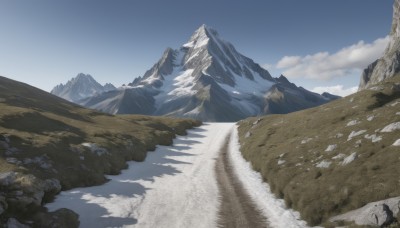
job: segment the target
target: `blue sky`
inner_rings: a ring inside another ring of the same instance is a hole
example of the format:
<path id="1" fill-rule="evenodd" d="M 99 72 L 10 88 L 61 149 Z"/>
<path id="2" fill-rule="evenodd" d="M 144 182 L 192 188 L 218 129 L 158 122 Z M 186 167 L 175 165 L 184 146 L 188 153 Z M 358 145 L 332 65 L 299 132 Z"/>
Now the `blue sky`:
<path id="1" fill-rule="evenodd" d="M 141 75 L 157 61 L 167 47 L 179 48 L 201 24 L 205 24 L 216 29 L 224 39 L 232 43 L 238 51 L 270 70 L 274 78 L 285 72 L 290 80 L 303 87 L 317 91 L 315 87 L 341 87 L 342 91 L 358 85 L 361 69 L 373 59 L 378 58 L 386 44 L 391 25 L 393 0 L 252 0 L 248 1 L 230 0 L 205 0 L 201 1 L 179 0 L 149 0 L 143 1 L 113 0 L 70 0 L 66 1 L 42 0 L 0 0 L 0 75 L 24 82 L 48 91 L 57 84 L 64 83 L 81 72 L 90 74 L 101 83 L 111 82 L 117 86 L 130 82 L 136 77 Z"/>

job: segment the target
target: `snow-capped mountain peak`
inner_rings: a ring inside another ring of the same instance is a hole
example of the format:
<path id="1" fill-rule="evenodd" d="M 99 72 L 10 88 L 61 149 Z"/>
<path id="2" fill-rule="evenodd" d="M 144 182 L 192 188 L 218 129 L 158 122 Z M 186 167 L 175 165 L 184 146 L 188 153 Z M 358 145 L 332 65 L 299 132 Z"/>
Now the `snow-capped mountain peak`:
<path id="1" fill-rule="evenodd" d="M 111 83 L 107 83 L 103 86 L 96 81 L 91 75 L 87 74 L 79 73 L 77 76 L 68 81 L 65 85 L 61 83 L 54 88 L 51 92 L 53 94 L 73 102 L 77 102 L 82 99 L 98 94 L 116 89 Z"/>
<path id="2" fill-rule="evenodd" d="M 216 38 L 214 37 L 219 37 L 218 32 L 210 27 L 208 27 L 208 26 L 204 24 L 194 32 L 188 42 L 183 45 L 183 47 L 188 48 L 192 48 L 197 49 L 207 45 L 208 44 L 210 40 L 214 40 Z"/>
<path id="3" fill-rule="evenodd" d="M 288 103 L 284 96 L 288 95 L 293 101 L 290 107 L 281 112 L 295 111 L 307 107 L 315 106 L 327 101 L 323 97 L 274 78 L 266 70 L 249 58 L 239 53 L 232 44 L 222 38 L 216 30 L 206 25 L 202 25 L 192 34 L 189 40 L 178 49 L 167 48 L 158 62 L 141 77 L 136 79 L 127 87 L 112 94 L 102 95 L 80 104 L 111 113 L 135 113 L 157 115 L 179 116 L 196 118 L 206 121 L 236 121 L 251 116 L 280 111 L 281 107 Z M 274 91 L 277 96 L 266 96 L 270 91 Z M 282 100 L 270 99 L 281 96 Z"/>

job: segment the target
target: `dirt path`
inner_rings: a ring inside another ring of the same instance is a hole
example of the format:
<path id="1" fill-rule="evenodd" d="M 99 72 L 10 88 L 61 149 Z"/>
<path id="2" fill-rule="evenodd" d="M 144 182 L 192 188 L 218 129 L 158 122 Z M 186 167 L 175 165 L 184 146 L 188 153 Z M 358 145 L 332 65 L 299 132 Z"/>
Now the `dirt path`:
<path id="1" fill-rule="evenodd" d="M 233 228 L 263 228 L 267 227 L 267 222 L 265 217 L 260 212 L 252 201 L 251 199 L 236 176 L 228 156 L 228 148 L 230 135 L 228 135 L 218 157 L 216 164 L 216 170 L 218 185 L 221 195 L 221 206 L 219 210 L 219 220 L 218 222 L 220 227 Z"/>

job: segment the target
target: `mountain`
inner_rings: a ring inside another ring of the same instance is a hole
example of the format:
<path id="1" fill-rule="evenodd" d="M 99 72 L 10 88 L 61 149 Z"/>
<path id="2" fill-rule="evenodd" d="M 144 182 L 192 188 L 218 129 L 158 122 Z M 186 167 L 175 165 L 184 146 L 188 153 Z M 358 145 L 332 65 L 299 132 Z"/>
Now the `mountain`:
<path id="1" fill-rule="evenodd" d="M 79 227 L 78 215 L 67 209 L 62 209 L 49 213 L 43 206 L 62 190 L 80 187 L 98 185 L 104 183 L 108 180 L 104 175 L 116 175 L 127 166 L 126 161 L 130 160 L 141 161 L 145 159 L 148 150 L 154 150 L 157 144 L 170 145 L 176 134 L 185 134 L 185 130 L 201 123 L 192 120 L 161 117 L 153 117 L 132 115 L 114 116 L 82 107 L 51 94 L 23 83 L 0 76 L 0 220 L 0 227 Z M 30 225 L 25 226 L 19 223 Z"/>
<path id="2" fill-rule="evenodd" d="M 87 74 L 80 73 L 76 77 L 71 79 L 65 84 L 60 84 L 53 88 L 51 92 L 53 94 L 60 97 L 73 102 L 78 102 L 79 100 L 105 92 L 111 91 L 116 89 L 112 84 L 108 83 L 103 86 L 96 81 L 91 75 Z"/>
<path id="3" fill-rule="evenodd" d="M 364 70 L 360 80 L 359 89 L 360 90 L 370 87 L 383 80 L 392 77 L 400 72 L 400 0 L 395 0 L 393 8 L 394 9 L 393 16 L 392 27 L 390 35 L 390 40 L 388 45 L 382 57 L 371 64 Z"/>
<path id="4" fill-rule="evenodd" d="M 141 77 L 136 79 L 126 87 L 113 91 L 93 96 L 79 102 L 81 105 L 114 114 L 138 113 L 150 115 L 160 115 L 184 117 L 189 117 L 206 121 L 236 121 L 251 116 L 273 113 L 287 113 L 319 105 L 327 102 L 332 99 L 308 91 L 291 83 L 284 77 L 274 78 L 264 69 L 249 58 L 239 53 L 232 44 L 222 39 L 217 31 L 203 24 L 199 29 L 194 32 L 187 43 L 183 44 L 179 49 L 166 49 L 160 60 Z"/>

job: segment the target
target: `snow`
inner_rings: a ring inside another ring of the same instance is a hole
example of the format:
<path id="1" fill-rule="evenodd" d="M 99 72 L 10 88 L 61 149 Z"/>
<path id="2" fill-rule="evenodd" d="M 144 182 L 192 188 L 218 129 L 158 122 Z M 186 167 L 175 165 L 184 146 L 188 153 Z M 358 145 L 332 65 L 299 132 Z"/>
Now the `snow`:
<path id="1" fill-rule="evenodd" d="M 366 134 L 364 137 L 367 139 L 372 139 L 370 140 L 374 143 L 382 140 L 382 136 L 378 136 L 375 134 L 371 134 L 373 135 Z"/>
<path id="2" fill-rule="evenodd" d="M 346 155 L 341 153 L 331 158 L 335 160 L 340 159 L 346 157 L 344 156 Z"/>
<path id="3" fill-rule="evenodd" d="M 400 122 L 394 122 L 396 123 L 392 123 L 384 127 L 381 131 L 382 132 L 392 132 L 396 130 L 400 130 Z"/>
<path id="4" fill-rule="evenodd" d="M 180 136 L 175 139 L 173 146 L 158 146 L 155 152 L 148 153 L 145 162 L 128 162 L 129 166 L 127 170 L 123 170 L 121 174 L 116 176 L 106 176 L 110 181 L 102 185 L 84 188 L 78 188 L 61 192 L 53 202 L 45 205 L 51 212 L 61 208 L 67 208 L 73 210 L 79 214 L 81 227 L 192 227 L 217 227 L 218 211 L 220 205 L 219 198 L 219 192 L 215 175 L 215 161 L 218 156 L 218 152 L 225 142 L 227 136 L 232 132 L 229 142 L 229 158 L 236 174 L 250 196 L 263 215 L 268 219 L 269 227 L 308 227 L 306 222 L 300 219 L 300 213 L 286 207 L 284 200 L 276 198 L 272 193 L 268 184 L 264 182 L 260 174 L 252 169 L 250 163 L 243 158 L 239 150 L 238 132 L 233 123 L 207 123 L 201 127 L 190 131 L 187 136 Z"/>
<path id="5" fill-rule="evenodd" d="M 335 138 L 339 138 L 343 137 L 343 134 L 341 133 L 337 133 L 335 136 Z"/>
<path id="6" fill-rule="evenodd" d="M 190 48 L 194 46 L 194 41 L 190 41 L 187 43 L 183 44 L 183 47 Z"/>
<path id="7" fill-rule="evenodd" d="M 99 147 L 94 143 L 93 143 L 86 142 L 81 144 L 82 146 L 87 147 L 91 150 L 91 152 L 99 156 L 106 154 L 108 154 L 108 153 L 107 149 Z"/>
<path id="8" fill-rule="evenodd" d="M 285 163 L 287 161 L 280 159 L 279 159 L 277 163 L 279 165 L 281 165 Z"/>
<path id="9" fill-rule="evenodd" d="M 330 166 L 332 162 L 324 160 L 316 164 L 316 167 L 321 168 L 329 168 L 329 166 Z"/>
<path id="10" fill-rule="evenodd" d="M 391 104 L 389 105 L 393 107 L 396 106 L 398 104 L 400 104 L 400 101 L 395 101 L 397 102 Z"/>
<path id="11" fill-rule="evenodd" d="M 238 132 L 235 127 L 230 139 L 229 149 L 230 158 L 236 174 L 251 197 L 264 215 L 267 219 L 268 217 L 269 227 L 274 227 L 297 228 L 308 227 L 306 222 L 300 219 L 300 215 L 299 212 L 286 208 L 284 200 L 276 198 L 271 191 L 269 185 L 263 181 L 262 176 L 257 172 L 253 170 L 250 163 L 243 158 L 239 150 L 240 147 L 238 139 Z"/>
<path id="12" fill-rule="evenodd" d="M 400 146 L 400 139 L 399 139 L 395 141 L 392 145 L 395 146 Z"/>
<path id="13" fill-rule="evenodd" d="M 312 140 L 312 138 L 308 138 L 303 140 L 302 139 L 301 144 L 305 144 Z"/>
<path id="14" fill-rule="evenodd" d="M 194 69 L 183 70 L 179 67 L 176 67 L 171 75 L 164 76 L 163 86 L 159 90 L 160 93 L 154 97 L 155 101 L 156 107 L 160 107 L 161 105 L 178 97 L 182 97 L 195 95 L 196 91 L 193 90 L 194 82 L 191 75 Z"/>
<path id="15" fill-rule="evenodd" d="M 353 120 L 349 122 L 348 122 L 346 126 L 348 127 L 349 126 L 353 126 L 358 124 L 362 122 L 359 121 L 357 120 Z"/>
<path id="16" fill-rule="evenodd" d="M 325 151 L 328 152 L 330 152 L 336 149 L 337 147 L 337 145 L 335 144 L 331 145 L 329 145 L 326 149 Z"/>
<path id="17" fill-rule="evenodd" d="M 349 134 L 347 142 L 348 141 L 349 141 L 354 137 L 358 136 L 366 132 L 366 130 L 362 130 L 358 131 L 353 131 Z"/>
<path id="18" fill-rule="evenodd" d="M 73 189 L 69 191 L 61 192 L 54 202 L 45 206 L 51 211 L 61 208 L 71 208 L 80 215 L 81 227 L 189 227 L 216 227 L 217 215 L 219 205 L 218 198 L 219 194 L 215 175 L 215 163 L 218 153 L 233 125 L 232 123 L 215 123 L 206 124 L 199 128 L 189 131 L 187 136 L 180 136 L 175 139 L 173 146 L 158 146 L 156 151 L 147 154 L 145 162 L 128 162 L 129 168 L 117 176 L 108 176 L 110 181 L 100 186 Z"/>
<path id="19" fill-rule="evenodd" d="M 238 75 L 233 72 L 229 69 L 228 69 L 232 75 L 234 75 L 235 86 L 233 87 L 227 84 L 219 83 L 218 84 L 221 88 L 228 92 L 229 95 L 233 98 L 232 101 L 235 105 L 243 111 L 251 115 L 255 115 L 260 112 L 259 108 L 251 99 L 255 97 L 261 97 L 271 88 L 274 83 L 270 81 L 264 79 L 257 73 L 249 69 L 254 77 L 254 80 L 251 80 L 243 76 Z"/>
<path id="20" fill-rule="evenodd" d="M 353 153 L 345 158 L 344 159 L 341 163 L 342 166 L 343 164 L 343 166 L 348 164 L 355 160 L 357 156 L 357 154 L 358 153 L 354 152 Z"/>
<path id="21" fill-rule="evenodd" d="M 369 121 L 371 121 L 376 117 L 374 115 L 371 115 L 367 117 L 368 122 Z"/>
<path id="22" fill-rule="evenodd" d="M 396 115 L 400 115 L 400 112 L 396 112 Z"/>

